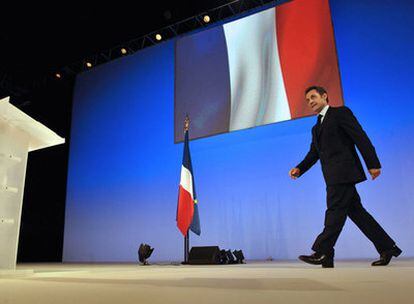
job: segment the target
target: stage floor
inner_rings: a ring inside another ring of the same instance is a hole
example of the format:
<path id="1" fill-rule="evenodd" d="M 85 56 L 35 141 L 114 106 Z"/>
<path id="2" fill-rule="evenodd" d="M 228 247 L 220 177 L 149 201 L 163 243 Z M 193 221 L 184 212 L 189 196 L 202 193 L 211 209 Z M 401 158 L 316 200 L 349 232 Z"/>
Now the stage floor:
<path id="1" fill-rule="evenodd" d="M 414 303 L 414 259 L 395 259 L 387 267 L 371 267 L 369 260 L 349 261 L 336 261 L 335 269 L 324 269 L 297 261 L 248 262 L 242 265 L 224 265 L 202 266 L 161 264 L 146 266 L 139 266 L 135 264 L 19 264 L 16 273 L 0 272 L 0 303 L 14 304 L 21 303 L 42 304 L 55 303 L 101 303 L 177 303 L 181 304 L 188 303 L 194 304 L 211 303 L 284 303 L 327 303 L 331 304 L 348 303 Z"/>

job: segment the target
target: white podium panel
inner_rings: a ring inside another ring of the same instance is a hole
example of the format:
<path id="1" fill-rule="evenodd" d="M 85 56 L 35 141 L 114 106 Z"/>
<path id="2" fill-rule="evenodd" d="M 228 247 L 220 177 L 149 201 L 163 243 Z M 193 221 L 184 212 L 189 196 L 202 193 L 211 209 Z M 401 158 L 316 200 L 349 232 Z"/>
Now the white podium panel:
<path id="1" fill-rule="evenodd" d="M 16 264 L 21 216 L 24 188 L 28 152 L 39 149 L 63 143 L 65 140 L 9 103 L 9 98 L 0 100 L 0 269 L 15 270 Z"/>
<path id="2" fill-rule="evenodd" d="M 8 125 L 2 123 L 0 126 L 0 245 L 0 269 L 14 269 L 16 264 L 17 250 L 18 245 L 20 221 L 21 215 L 23 195 L 28 149 L 28 135 L 21 131 L 15 130 Z M 7 140 L 12 137 L 14 140 Z"/>

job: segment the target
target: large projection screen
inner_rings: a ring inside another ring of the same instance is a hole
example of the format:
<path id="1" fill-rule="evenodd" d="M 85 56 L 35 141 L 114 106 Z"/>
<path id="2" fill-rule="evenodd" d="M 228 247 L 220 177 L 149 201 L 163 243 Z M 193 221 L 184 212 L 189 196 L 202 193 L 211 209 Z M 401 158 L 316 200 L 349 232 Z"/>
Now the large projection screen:
<path id="1" fill-rule="evenodd" d="M 192 122 L 190 138 L 198 138 L 312 115 L 304 100 L 304 89 L 312 85 L 320 85 L 328 90 L 332 106 L 343 105 L 342 92 L 331 15 L 328 1 L 291 1 L 255 14 L 233 21 L 217 27 L 178 39 L 176 43 L 175 90 L 175 142 L 183 141 L 182 127 L 185 116 L 189 115 Z"/>

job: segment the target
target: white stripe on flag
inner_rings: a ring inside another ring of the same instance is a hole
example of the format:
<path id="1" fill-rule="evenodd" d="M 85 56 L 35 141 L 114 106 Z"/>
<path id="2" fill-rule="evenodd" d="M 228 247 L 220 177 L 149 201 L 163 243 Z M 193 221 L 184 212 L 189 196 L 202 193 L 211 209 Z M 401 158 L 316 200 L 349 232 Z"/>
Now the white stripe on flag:
<path id="1" fill-rule="evenodd" d="M 190 193 L 192 200 L 193 198 L 193 192 L 192 175 L 191 173 L 186 167 L 182 166 L 181 169 L 180 185 L 188 192 Z"/>
<path id="2" fill-rule="evenodd" d="M 262 12 L 224 25 L 224 29 L 228 54 L 231 89 L 231 101 L 230 130 L 236 130 L 290 119 L 291 116 L 281 69 L 276 38 L 276 24 L 275 9 L 273 8 Z"/>

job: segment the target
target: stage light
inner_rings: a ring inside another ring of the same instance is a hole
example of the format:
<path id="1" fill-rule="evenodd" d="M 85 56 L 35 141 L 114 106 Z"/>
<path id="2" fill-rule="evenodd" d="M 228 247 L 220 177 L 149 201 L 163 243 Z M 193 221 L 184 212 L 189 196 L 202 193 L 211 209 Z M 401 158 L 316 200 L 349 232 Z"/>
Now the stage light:
<path id="1" fill-rule="evenodd" d="M 233 264 L 237 263 L 236 259 L 235 259 L 233 254 L 232 254 L 231 250 L 227 250 L 226 252 L 228 259 L 228 264 Z"/>
<path id="2" fill-rule="evenodd" d="M 89 68 L 93 67 L 92 66 L 92 63 L 90 62 L 86 62 L 86 66 Z"/>
<path id="3" fill-rule="evenodd" d="M 205 23 L 209 23 L 210 21 L 210 17 L 207 15 L 206 14 L 203 18 L 203 20 Z"/>
<path id="4" fill-rule="evenodd" d="M 245 258 L 243 253 L 242 250 L 234 250 L 233 253 L 236 258 L 236 263 L 244 264 L 245 263 L 244 260 Z"/>
<path id="5" fill-rule="evenodd" d="M 121 54 L 125 55 L 126 53 L 127 55 L 127 50 L 125 48 L 121 48 Z"/>
<path id="6" fill-rule="evenodd" d="M 55 76 L 57 79 L 61 79 L 62 75 L 60 73 L 56 73 Z"/>
<path id="7" fill-rule="evenodd" d="M 157 42 L 158 41 L 162 40 L 162 36 L 160 34 L 156 34 L 155 39 L 156 37 Z"/>
<path id="8" fill-rule="evenodd" d="M 228 256 L 226 250 L 222 249 L 224 250 L 220 250 L 220 254 L 219 261 L 220 264 L 228 264 Z"/>
<path id="9" fill-rule="evenodd" d="M 149 264 L 147 260 L 151 255 L 154 249 L 155 248 L 151 248 L 148 244 L 145 244 L 141 243 L 138 250 L 138 255 L 139 263 L 140 261 L 143 265 L 147 265 Z"/>

